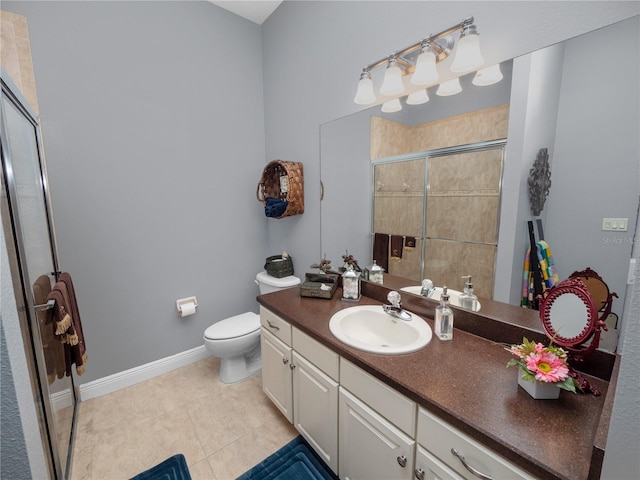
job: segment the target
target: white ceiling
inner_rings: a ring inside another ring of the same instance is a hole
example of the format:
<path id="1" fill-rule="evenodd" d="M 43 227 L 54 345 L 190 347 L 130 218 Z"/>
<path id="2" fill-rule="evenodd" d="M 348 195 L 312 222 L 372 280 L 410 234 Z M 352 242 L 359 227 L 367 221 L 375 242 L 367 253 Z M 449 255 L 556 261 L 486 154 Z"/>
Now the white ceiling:
<path id="1" fill-rule="evenodd" d="M 263 0 L 233 0 L 221 1 L 207 0 L 212 3 L 260 25 L 265 21 L 276 8 L 280 5 L 281 1 Z"/>

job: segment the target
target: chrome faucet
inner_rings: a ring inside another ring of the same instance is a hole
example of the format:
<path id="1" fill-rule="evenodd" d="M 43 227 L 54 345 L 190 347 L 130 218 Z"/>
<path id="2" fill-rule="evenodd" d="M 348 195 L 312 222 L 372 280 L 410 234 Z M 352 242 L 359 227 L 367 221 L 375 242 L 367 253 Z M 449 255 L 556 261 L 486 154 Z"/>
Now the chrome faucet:
<path id="1" fill-rule="evenodd" d="M 412 317 L 411 314 L 404 310 L 401 305 L 401 298 L 400 294 L 396 291 L 392 291 L 388 294 L 387 298 L 391 305 L 386 304 L 382 305 L 383 310 L 388 314 L 405 321 L 411 320 Z"/>
<path id="2" fill-rule="evenodd" d="M 424 279 L 422 282 L 422 286 L 421 290 L 420 295 L 424 297 L 430 297 L 431 294 L 435 292 L 435 287 L 433 283 L 430 279 Z"/>

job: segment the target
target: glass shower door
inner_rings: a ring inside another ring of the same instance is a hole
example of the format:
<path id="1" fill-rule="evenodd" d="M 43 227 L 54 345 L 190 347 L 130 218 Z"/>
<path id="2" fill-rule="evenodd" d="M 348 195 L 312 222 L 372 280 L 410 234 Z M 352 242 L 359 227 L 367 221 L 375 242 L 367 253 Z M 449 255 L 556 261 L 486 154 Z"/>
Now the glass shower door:
<path id="1" fill-rule="evenodd" d="M 54 338 L 51 324 L 45 325 L 47 294 L 59 275 L 47 184 L 47 180 L 36 120 L 29 108 L 3 79 L 2 84 L 1 119 L 2 127 L 1 140 L 3 181 L 11 232 L 6 232 L 7 221 L 4 221 L 7 243 L 12 239 L 14 244 L 7 248 L 14 251 L 18 272 L 11 272 L 14 279 L 14 288 L 25 341 L 25 351 L 32 349 L 32 382 L 35 401 L 40 411 L 45 448 L 50 456 L 55 478 L 66 478 L 68 474 L 68 461 L 75 415 L 76 398 L 72 375 L 66 377 L 63 345 Z"/>

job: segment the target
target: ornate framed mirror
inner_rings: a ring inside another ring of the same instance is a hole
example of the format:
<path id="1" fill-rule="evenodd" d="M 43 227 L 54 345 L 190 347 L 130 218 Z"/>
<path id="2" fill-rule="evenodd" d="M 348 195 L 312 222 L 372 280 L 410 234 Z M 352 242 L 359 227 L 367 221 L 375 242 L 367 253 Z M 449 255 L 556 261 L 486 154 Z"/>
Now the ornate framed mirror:
<path id="1" fill-rule="evenodd" d="M 607 330 L 606 324 L 602 318 L 598 316 L 598 309 L 590 291 L 579 276 L 571 276 L 550 289 L 541 300 L 540 307 L 540 316 L 545 333 L 553 342 L 568 351 L 570 363 L 579 362 L 598 347 L 600 339 L 601 329 Z M 591 387 L 590 383 L 580 374 L 571 367 L 570 374 L 579 384 L 580 388 L 584 391 L 590 391 L 595 395 L 599 395 L 599 391 Z"/>

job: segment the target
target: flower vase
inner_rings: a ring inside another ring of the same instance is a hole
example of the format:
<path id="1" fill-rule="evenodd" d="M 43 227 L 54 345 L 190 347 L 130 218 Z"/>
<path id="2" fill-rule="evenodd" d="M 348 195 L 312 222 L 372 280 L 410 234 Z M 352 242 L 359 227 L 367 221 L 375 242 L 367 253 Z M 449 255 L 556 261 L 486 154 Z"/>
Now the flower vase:
<path id="1" fill-rule="evenodd" d="M 556 384 L 536 381 L 532 381 L 524 380 L 520 374 L 518 376 L 518 383 L 529 395 L 535 399 L 559 399 L 560 389 Z"/>

